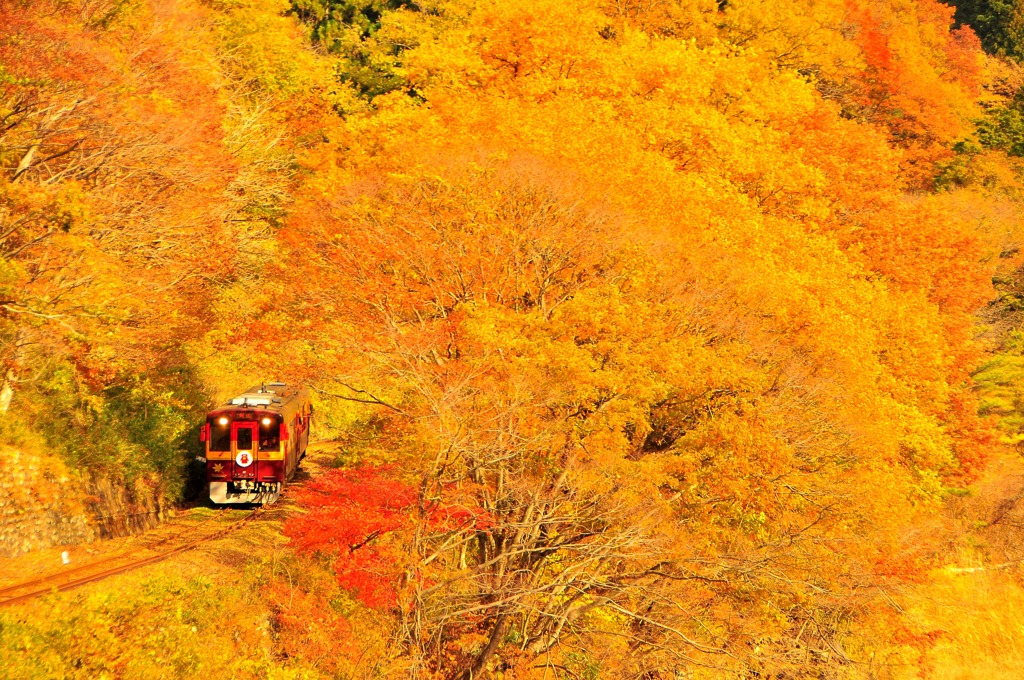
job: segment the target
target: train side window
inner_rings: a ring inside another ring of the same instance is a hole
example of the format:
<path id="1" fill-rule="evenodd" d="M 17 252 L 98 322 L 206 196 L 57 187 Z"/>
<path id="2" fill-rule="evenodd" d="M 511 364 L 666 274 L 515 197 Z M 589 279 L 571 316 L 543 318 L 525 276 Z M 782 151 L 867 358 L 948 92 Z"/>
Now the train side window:
<path id="1" fill-rule="evenodd" d="M 210 419 L 210 445 L 209 450 L 214 451 L 223 452 L 231 450 L 230 432 L 230 421 L 220 425 L 219 419 Z"/>
<path id="2" fill-rule="evenodd" d="M 259 431 L 259 447 L 261 451 L 278 451 L 280 447 L 280 425 L 276 419 L 268 418 L 271 422 L 266 425 L 261 419 Z"/>

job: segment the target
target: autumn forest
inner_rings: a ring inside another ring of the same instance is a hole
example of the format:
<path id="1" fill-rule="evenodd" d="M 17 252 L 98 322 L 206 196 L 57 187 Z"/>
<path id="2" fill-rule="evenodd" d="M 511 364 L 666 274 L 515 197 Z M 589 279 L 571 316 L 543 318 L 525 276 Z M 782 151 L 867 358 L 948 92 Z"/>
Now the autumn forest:
<path id="1" fill-rule="evenodd" d="M 203 494 L 199 434 L 206 411 L 254 383 L 284 378 L 313 391 L 318 462 L 248 542 L 165 571 L 135 572 L 133 584 L 54 593 L 27 608 L 0 608 L 0 663 L 16 677 L 428 678 L 433 679 L 1024 678 L 1024 28 L 1024 2 L 1010 0 L 602 0 L 0 0 L 0 464 L 15 537 L 20 509 L 38 501 L 61 527 L 97 515 L 97 480 L 171 516 Z M 19 545 L 0 540 L 10 558 L 78 540 Z"/>

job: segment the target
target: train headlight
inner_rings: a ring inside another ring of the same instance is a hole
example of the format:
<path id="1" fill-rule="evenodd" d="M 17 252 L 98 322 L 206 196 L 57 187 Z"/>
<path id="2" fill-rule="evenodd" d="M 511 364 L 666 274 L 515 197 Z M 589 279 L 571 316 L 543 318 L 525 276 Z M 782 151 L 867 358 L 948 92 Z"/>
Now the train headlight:
<path id="1" fill-rule="evenodd" d="M 219 418 L 218 423 L 221 425 L 227 425 L 229 421 L 227 417 L 223 417 Z"/>
<path id="2" fill-rule="evenodd" d="M 272 421 L 269 417 L 265 417 L 261 421 L 263 425 L 267 426 L 271 425 Z"/>

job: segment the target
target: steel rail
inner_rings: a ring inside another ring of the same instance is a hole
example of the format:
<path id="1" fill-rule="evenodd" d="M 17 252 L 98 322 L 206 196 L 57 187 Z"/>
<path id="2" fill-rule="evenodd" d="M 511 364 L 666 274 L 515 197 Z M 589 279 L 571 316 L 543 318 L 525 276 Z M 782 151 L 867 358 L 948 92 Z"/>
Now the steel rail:
<path id="1" fill-rule="evenodd" d="M 54 591 L 62 592 L 69 590 L 160 561 L 226 535 L 236 530 L 262 513 L 265 506 L 261 505 L 253 509 L 249 514 L 223 529 L 160 553 L 63 583 L 54 584 L 53 582 L 62 580 L 73 571 L 60 572 L 5 588 L 2 592 L 9 592 L 44 583 L 50 584 L 30 592 L 0 600 L 0 607 L 21 603 Z M 121 554 L 110 558 L 99 560 L 75 569 L 76 573 L 95 566 L 109 562 L 124 556 Z"/>
<path id="2" fill-rule="evenodd" d="M 39 583 L 55 580 L 73 574 L 115 561 L 130 558 L 130 553 L 123 551 L 116 554 L 101 558 L 75 567 L 6 586 L 0 588 L 0 598 L 11 593 Z M 183 530 L 155 541 L 149 545 L 140 545 L 144 549 L 151 549 L 184 536 L 187 532 L 201 529 L 222 514 L 226 508 L 191 527 L 186 526 Z M 132 538 L 136 541 L 140 541 L 146 538 L 145 533 Z M 181 526 L 180 523 L 172 526 Z"/>

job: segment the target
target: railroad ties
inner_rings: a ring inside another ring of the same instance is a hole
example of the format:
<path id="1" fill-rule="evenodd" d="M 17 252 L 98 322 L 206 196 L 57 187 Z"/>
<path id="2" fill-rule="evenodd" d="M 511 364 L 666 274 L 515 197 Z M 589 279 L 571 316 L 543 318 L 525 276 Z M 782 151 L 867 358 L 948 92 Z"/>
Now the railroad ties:
<path id="1" fill-rule="evenodd" d="M 72 567 L 0 588 L 0 607 L 18 604 L 55 591 L 66 591 L 161 561 L 232 533 L 264 513 L 264 506 L 258 506 L 241 518 L 225 526 L 219 526 L 215 520 L 233 511 L 225 507 L 199 524 L 189 526 L 176 534 L 162 538 L 136 549 L 101 558 L 79 566 Z M 140 550 L 152 553 L 143 557 L 138 556 Z M 203 532 L 196 538 L 197 531 Z"/>
<path id="2" fill-rule="evenodd" d="M 244 516 L 227 525 L 221 525 L 217 520 L 239 511 L 237 507 L 223 507 L 201 522 L 188 525 L 177 533 L 147 541 L 160 527 L 168 527 L 169 522 L 135 538 L 145 542 L 133 548 L 80 565 L 62 569 L 0 588 L 0 607 L 23 603 L 55 591 L 67 591 L 161 561 L 226 536 L 270 510 L 280 509 L 290 496 L 290 492 L 303 486 L 305 480 L 301 478 L 290 483 L 283 489 L 277 502 L 272 505 L 259 505 L 252 509 Z M 151 553 L 143 557 L 138 556 L 139 551 Z M 199 537 L 194 536 L 198 532 L 203 532 Z"/>

